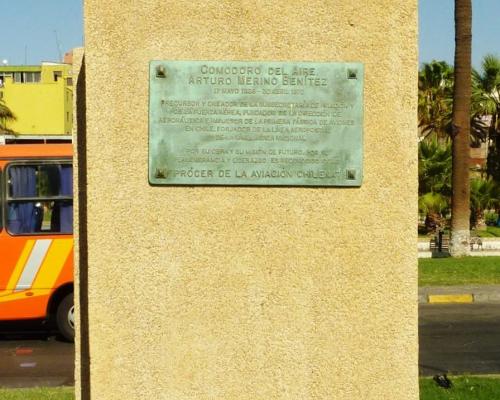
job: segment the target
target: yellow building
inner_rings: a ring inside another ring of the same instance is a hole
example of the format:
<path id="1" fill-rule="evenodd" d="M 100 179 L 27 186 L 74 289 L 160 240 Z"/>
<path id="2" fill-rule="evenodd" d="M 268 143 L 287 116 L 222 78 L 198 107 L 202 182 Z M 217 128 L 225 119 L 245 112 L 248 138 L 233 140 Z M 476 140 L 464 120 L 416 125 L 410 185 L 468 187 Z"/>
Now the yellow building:
<path id="1" fill-rule="evenodd" d="M 71 72 L 73 67 L 69 64 L 48 62 L 38 66 L 0 66 L 0 97 L 16 116 L 16 120 L 8 123 L 7 127 L 15 132 L 15 137 L 22 139 L 69 139 L 72 131 L 72 112 L 73 86 Z"/>

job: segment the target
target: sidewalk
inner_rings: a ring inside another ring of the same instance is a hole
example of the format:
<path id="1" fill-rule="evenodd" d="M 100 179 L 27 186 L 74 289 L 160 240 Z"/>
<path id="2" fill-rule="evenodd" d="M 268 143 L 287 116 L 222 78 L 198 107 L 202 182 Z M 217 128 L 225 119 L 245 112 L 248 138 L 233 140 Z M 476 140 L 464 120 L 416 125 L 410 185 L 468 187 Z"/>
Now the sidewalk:
<path id="1" fill-rule="evenodd" d="M 433 286 L 419 287 L 419 304 L 440 304 L 463 303 L 500 303 L 500 285 L 468 285 L 466 286 Z"/>

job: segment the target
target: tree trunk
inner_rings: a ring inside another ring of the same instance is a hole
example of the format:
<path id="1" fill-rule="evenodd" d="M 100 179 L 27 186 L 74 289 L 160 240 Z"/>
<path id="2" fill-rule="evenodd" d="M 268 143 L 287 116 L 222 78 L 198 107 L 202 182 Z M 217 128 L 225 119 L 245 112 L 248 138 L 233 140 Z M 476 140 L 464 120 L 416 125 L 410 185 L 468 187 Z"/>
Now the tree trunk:
<path id="1" fill-rule="evenodd" d="M 469 158 L 470 154 L 470 113 L 471 91 L 471 42 L 472 36 L 471 29 L 472 11 L 471 0 L 455 0 L 455 60 L 452 125 L 453 148 L 452 175 L 452 212 L 451 231 L 450 252 L 453 257 L 458 257 L 468 255 L 470 250 L 470 204 Z"/>

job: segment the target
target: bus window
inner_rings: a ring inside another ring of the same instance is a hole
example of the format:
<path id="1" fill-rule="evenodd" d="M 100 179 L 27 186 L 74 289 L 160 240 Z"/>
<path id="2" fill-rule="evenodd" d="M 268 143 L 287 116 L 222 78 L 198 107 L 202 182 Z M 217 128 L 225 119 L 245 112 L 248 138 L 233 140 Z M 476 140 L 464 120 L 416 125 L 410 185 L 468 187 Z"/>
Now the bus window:
<path id="1" fill-rule="evenodd" d="M 10 234 L 17 235 L 40 233 L 53 233 L 72 234 L 73 208 L 72 194 L 73 190 L 72 179 L 72 165 L 65 163 L 25 163 L 21 164 L 13 163 L 6 168 L 7 190 L 7 209 L 6 228 Z"/>

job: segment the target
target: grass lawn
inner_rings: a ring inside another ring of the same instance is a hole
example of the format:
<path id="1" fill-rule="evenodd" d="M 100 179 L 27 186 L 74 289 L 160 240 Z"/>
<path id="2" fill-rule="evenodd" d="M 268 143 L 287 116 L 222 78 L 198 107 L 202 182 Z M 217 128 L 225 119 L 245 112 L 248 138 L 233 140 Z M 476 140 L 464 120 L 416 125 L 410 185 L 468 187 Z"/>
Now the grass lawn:
<path id="1" fill-rule="evenodd" d="M 495 238 L 496 237 L 500 238 L 500 227 L 497 227 L 489 226 L 483 231 L 473 231 L 480 237 L 491 237 Z"/>
<path id="2" fill-rule="evenodd" d="M 436 385 L 432 378 L 420 378 L 420 400 L 491 400 L 500 398 L 500 378 L 496 377 L 471 377 L 463 376 L 457 377 L 449 376 L 454 386 L 450 389 L 444 389 Z M 47 388 L 25 389 L 0 389 L 0 400 L 72 400 L 75 398 L 74 393 L 74 388 L 70 387 L 62 388 Z"/>
<path id="3" fill-rule="evenodd" d="M 491 400 L 500 398 L 500 379 L 497 377 L 472 377 L 462 376 L 460 377 L 449 377 L 454 385 L 451 389 L 444 389 L 440 387 L 430 378 L 420 378 L 420 400 Z"/>
<path id="4" fill-rule="evenodd" d="M 451 258 L 419 259 L 419 286 L 446 285 L 485 284 L 500 284 L 500 256 L 492 256 L 490 257 L 477 257 Z"/>
<path id="5" fill-rule="evenodd" d="M 44 388 L 22 389 L 4 389 L 0 388 L 0 399 L 3 400 L 74 400 L 75 396 L 73 387 L 64 387 L 60 388 Z"/>

